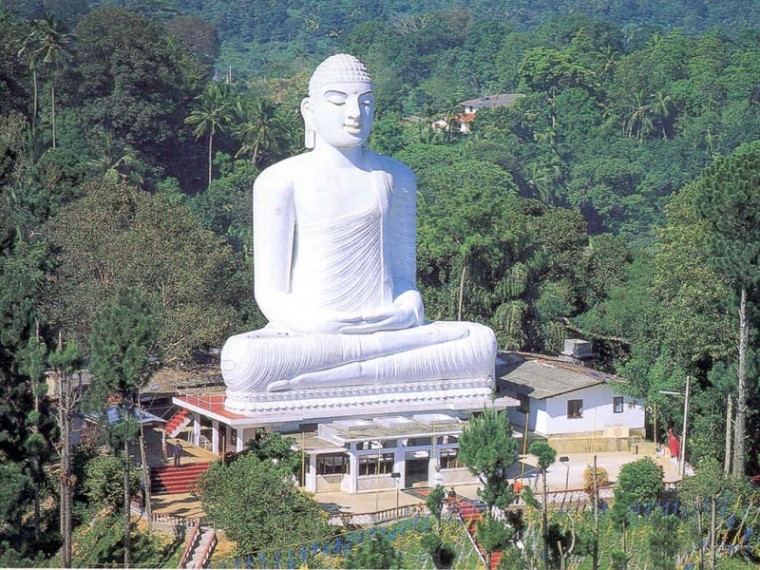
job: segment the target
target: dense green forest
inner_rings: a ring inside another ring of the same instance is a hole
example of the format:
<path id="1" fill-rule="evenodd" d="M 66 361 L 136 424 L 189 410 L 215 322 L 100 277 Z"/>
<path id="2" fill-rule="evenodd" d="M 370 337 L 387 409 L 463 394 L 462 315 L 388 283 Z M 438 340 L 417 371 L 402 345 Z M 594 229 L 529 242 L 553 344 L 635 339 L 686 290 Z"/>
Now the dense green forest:
<path id="1" fill-rule="evenodd" d="M 758 472 L 759 439 L 738 437 L 727 457 L 724 441 L 728 410 L 744 435 L 760 431 L 757 347 L 760 222 L 760 7 L 756 2 L 656 1 L 387 0 L 339 1 L 19 0 L 0 2 L 0 471 L 5 484 L 0 492 L 0 565 L 24 564 L 58 549 L 58 485 L 44 466 L 56 462 L 61 446 L 59 423 L 46 406 L 42 370 L 73 366 L 72 346 L 86 359 L 99 350 L 89 341 L 93 328 L 122 298 L 149 308 L 156 326 L 150 349 L 167 367 L 190 361 L 194 351 L 220 346 L 226 336 L 264 324 L 252 298 L 251 185 L 262 168 L 304 149 L 299 107 L 311 71 L 324 56 L 344 50 L 364 60 L 375 79 L 378 112 L 371 145 L 413 167 L 419 185 L 418 280 L 430 319 L 470 319 L 493 327 L 502 349 L 557 353 L 565 338 L 581 336 L 593 340 L 601 356 L 597 365 L 626 377 L 631 393 L 657 409 L 660 430 L 682 425 L 681 402 L 658 392 L 684 390 L 687 375 L 694 379 L 689 457 L 729 462 L 735 475 Z M 454 120 L 464 100 L 501 93 L 524 95 L 509 107 L 479 110 L 470 134 L 431 127 L 435 119 Z M 76 486 L 77 520 L 85 520 L 87 494 Z"/>

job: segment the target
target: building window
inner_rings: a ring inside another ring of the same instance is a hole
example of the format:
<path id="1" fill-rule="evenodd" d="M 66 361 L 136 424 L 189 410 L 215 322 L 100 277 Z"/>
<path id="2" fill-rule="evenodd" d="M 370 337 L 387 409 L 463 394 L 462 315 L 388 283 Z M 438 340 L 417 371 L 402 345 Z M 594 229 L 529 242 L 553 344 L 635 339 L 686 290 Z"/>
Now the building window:
<path id="1" fill-rule="evenodd" d="M 583 417 L 583 400 L 567 400 L 567 419 L 578 419 Z"/>
<path id="2" fill-rule="evenodd" d="M 440 465 L 442 469 L 453 469 L 457 468 L 464 467 L 458 460 L 458 449 L 440 449 Z"/>
<path id="3" fill-rule="evenodd" d="M 450 434 L 437 437 L 437 444 L 439 445 L 456 444 L 458 441 L 459 435 Z"/>
<path id="4" fill-rule="evenodd" d="M 614 413 L 623 413 L 624 409 L 623 410 L 624 399 L 621 395 L 620 397 L 613 397 L 613 409 Z"/>
<path id="5" fill-rule="evenodd" d="M 363 476 L 380 474 L 381 475 L 393 473 L 394 453 L 389 454 L 371 454 L 359 456 L 359 470 L 358 475 Z"/>
<path id="6" fill-rule="evenodd" d="M 344 474 L 349 472 L 349 457 L 340 453 L 339 455 L 322 455 L 317 457 L 316 465 L 317 475 L 321 475 Z"/>
<path id="7" fill-rule="evenodd" d="M 517 409 L 518 412 L 525 414 L 529 414 L 529 396 L 525 394 L 519 394 L 517 398 L 519 402 Z"/>

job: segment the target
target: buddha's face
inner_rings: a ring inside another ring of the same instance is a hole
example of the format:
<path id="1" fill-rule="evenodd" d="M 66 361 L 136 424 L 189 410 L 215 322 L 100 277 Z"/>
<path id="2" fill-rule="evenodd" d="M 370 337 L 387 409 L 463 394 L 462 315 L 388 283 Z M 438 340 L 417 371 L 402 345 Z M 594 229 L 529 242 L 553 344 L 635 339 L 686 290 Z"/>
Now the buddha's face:
<path id="1" fill-rule="evenodd" d="M 374 98 L 371 82 L 337 82 L 323 85 L 317 94 L 305 100 L 304 112 L 309 113 L 312 127 L 316 133 L 318 139 L 333 147 L 348 147 L 361 146 L 367 141 L 372 127 L 374 110 Z"/>

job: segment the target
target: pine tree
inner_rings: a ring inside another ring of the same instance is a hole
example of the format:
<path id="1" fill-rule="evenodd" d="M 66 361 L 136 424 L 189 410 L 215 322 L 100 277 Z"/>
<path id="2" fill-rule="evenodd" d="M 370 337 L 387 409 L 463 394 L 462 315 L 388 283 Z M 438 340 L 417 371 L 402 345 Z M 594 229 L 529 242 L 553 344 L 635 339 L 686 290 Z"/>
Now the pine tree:
<path id="1" fill-rule="evenodd" d="M 118 404 L 118 414 L 121 419 L 110 429 L 115 448 L 122 443 L 124 451 L 124 501 L 125 533 L 124 566 L 128 568 L 131 564 L 129 458 L 128 445 L 137 432 L 133 412 L 140 390 L 147 382 L 151 369 L 150 365 L 151 353 L 155 347 L 158 334 L 158 310 L 154 300 L 138 289 L 121 288 L 115 297 L 96 314 L 89 340 L 91 354 L 90 369 L 92 376 L 88 398 L 88 404 L 91 408 L 102 411 L 106 408 L 106 403 Z"/>
<path id="2" fill-rule="evenodd" d="M 748 339 L 750 327 L 747 308 L 747 294 L 760 284 L 760 140 L 741 147 L 730 156 L 719 158 L 705 170 L 696 184 L 695 207 L 698 214 L 708 225 L 711 231 L 706 240 L 710 265 L 734 284 L 739 294 L 739 329 L 737 387 L 737 405 L 734 438 L 734 457 L 732 470 L 734 477 L 743 477 L 745 467 L 745 448 L 748 393 L 746 383 L 746 366 Z"/>

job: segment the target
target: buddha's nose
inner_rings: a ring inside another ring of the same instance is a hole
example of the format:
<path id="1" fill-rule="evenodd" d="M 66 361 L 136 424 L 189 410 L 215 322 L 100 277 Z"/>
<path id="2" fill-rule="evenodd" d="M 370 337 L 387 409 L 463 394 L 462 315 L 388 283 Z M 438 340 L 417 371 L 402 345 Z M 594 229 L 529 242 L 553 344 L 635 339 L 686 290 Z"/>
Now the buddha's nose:
<path id="1" fill-rule="evenodd" d="M 346 114 L 348 118 L 358 123 L 361 113 L 359 104 L 358 97 L 349 97 L 346 103 L 347 107 Z"/>

